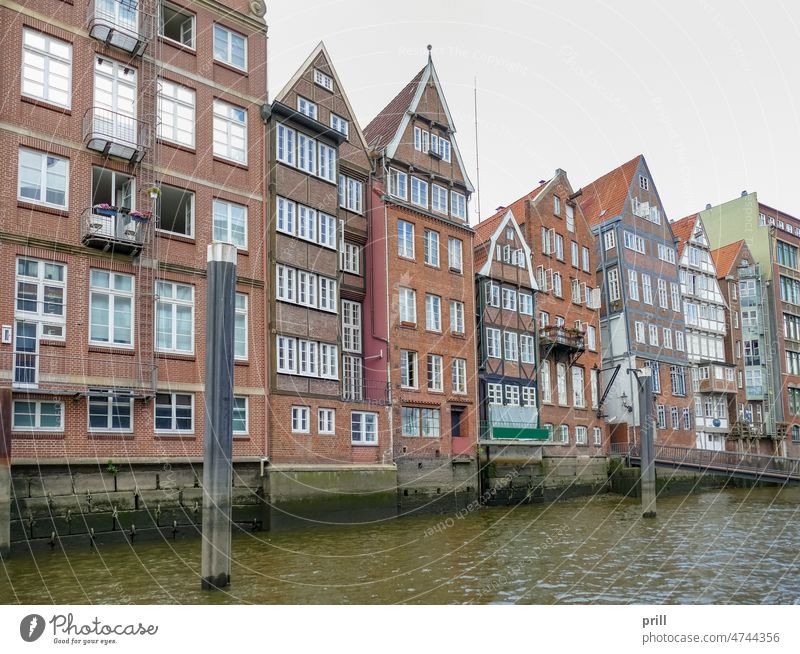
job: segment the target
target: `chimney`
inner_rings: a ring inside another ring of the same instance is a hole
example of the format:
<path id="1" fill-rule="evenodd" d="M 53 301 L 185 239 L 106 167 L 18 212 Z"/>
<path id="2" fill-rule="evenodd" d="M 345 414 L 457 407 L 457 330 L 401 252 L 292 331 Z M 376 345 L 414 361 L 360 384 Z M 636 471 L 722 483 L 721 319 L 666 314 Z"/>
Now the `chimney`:
<path id="1" fill-rule="evenodd" d="M 748 195 L 746 194 L 748 194 L 746 190 L 743 190 L 741 193 L 741 197 L 744 197 Z"/>
<path id="2" fill-rule="evenodd" d="M 710 210 L 712 207 L 713 206 L 709 203 L 707 203 L 705 208 L 706 210 Z"/>

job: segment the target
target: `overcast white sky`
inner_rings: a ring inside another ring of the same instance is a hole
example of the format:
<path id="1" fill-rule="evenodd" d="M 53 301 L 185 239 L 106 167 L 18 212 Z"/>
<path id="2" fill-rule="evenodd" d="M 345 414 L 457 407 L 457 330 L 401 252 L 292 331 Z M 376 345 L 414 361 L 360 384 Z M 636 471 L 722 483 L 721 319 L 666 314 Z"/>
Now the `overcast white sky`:
<path id="1" fill-rule="evenodd" d="M 741 0 L 573 2 L 521 0 L 408 0 L 399 3 L 376 0 L 272 0 L 268 1 L 270 97 L 280 89 L 320 40 L 324 40 L 363 128 L 426 62 L 426 44 L 432 44 L 434 60 L 457 128 L 456 137 L 473 183 L 477 183 L 475 147 L 473 84 L 478 79 L 481 217 L 523 195 L 559 167 L 566 170 L 574 187 L 582 186 L 639 153 L 645 154 L 668 216 L 673 220 L 704 207 L 736 197 L 743 189 L 758 191 L 760 201 L 800 217 L 800 160 L 800 8 L 792 1 L 745 2 Z"/>

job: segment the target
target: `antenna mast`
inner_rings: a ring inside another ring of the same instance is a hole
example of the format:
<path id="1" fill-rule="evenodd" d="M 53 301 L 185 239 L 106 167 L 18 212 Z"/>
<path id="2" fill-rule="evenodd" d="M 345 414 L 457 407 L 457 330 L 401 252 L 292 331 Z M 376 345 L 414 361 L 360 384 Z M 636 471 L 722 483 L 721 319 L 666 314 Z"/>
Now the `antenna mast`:
<path id="1" fill-rule="evenodd" d="M 480 222 L 480 176 L 479 159 L 478 136 L 478 124 L 477 101 L 477 76 L 474 79 L 474 105 L 475 127 L 475 140 L 476 162 L 476 195 L 477 217 L 477 222 Z"/>

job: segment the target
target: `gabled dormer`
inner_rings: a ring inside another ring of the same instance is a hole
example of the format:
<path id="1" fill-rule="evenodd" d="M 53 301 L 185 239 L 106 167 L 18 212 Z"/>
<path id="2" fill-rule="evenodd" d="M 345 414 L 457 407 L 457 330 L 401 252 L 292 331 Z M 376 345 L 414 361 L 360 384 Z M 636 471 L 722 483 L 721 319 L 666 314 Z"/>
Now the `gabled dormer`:
<path id="1" fill-rule="evenodd" d="M 383 160 L 378 173 L 386 175 L 385 184 L 387 193 L 394 201 L 461 223 L 468 223 L 467 202 L 473 190 L 455 136 L 456 128 L 430 53 L 427 64 L 364 129 L 367 145 Z"/>
<path id="2" fill-rule="evenodd" d="M 511 281 L 519 280 L 520 284 L 537 291 L 539 290 L 534 275 L 531 258 L 532 252 L 512 211 L 508 209 L 499 219 L 488 219 L 485 223 L 492 222 L 488 226 L 491 232 L 482 231 L 480 222 L 476 227 L 476 242 L 482 233 L 488 239 L 476 244 L 476 253 L 481 251 L 482 255 L 476 254 L 476 264 L 483 259 L 482 267 L 476 272 L 479 276 Z"/>

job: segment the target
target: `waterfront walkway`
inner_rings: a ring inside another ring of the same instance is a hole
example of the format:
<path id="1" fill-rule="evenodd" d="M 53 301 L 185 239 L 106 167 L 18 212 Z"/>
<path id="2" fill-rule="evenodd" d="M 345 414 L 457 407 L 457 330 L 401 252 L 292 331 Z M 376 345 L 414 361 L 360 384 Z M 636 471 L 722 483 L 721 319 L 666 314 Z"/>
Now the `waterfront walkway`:
<path id="1" fill-rule="evenodd" d="M 790 484 L 800 483 L 800 459 L 794 459 L 737 452 L 718 451 L 655 444 L 655 466 L 690 470 L 703 473 L 718 474 L 726 474 L 734 477 L 775 483 Z M 611 446 L 610 456 L 625 458 L 630 466 L 640 466 L 641 460 L 640 445 L 618 443 Z"/>

